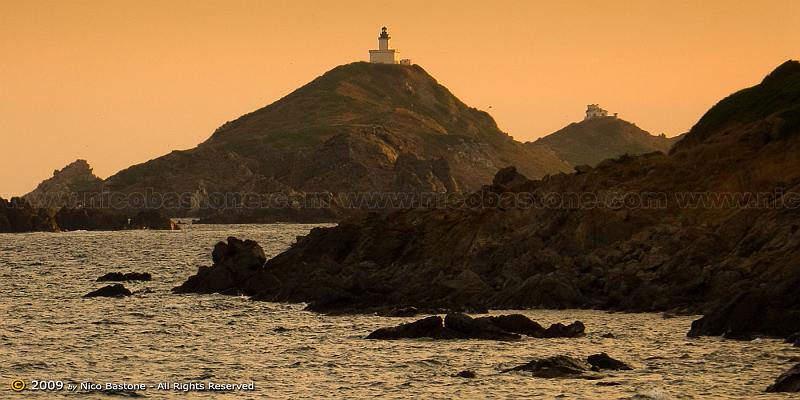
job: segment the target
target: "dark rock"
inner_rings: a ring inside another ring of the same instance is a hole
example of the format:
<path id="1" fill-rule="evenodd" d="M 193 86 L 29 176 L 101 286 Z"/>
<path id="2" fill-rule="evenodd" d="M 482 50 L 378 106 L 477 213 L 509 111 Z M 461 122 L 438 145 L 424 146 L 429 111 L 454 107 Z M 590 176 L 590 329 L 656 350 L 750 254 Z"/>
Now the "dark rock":
<path id="1" fill-rule="evenodd" d="M 402 324 L 398 326 L 394 327 L 381 328 L 369 334 L 366 339 L 392 340 L 410 338 L 421 338 L 425 337 L 432 338 L 443 338 L 449 334 L 444 329 L 442 317 L 436 316 L 431 316 L 414 322 Z"/>
<path id="2" fill-rule="evenodd" d="M 796 333 L 790 335 L 786 338 L 785 343 L 788 343 L 792 344 L 796 347 L 800 347 L 800 332 L 796 332 Z"/>
<path id="3" fill-rule="evenodd" d="M 463 370 L 453 375 L 454 377 L 467 378 L 469 379 L 476 378 L 476 373 L 470 370 Z"/>
<path id="4" fill-rule="evenodd" d="M 558 323 L 553 324 L 545 330 L 543 337 L 548 338 L 557 338 L 561 337 L 568 338 L 580 337 L 585 335 L 585 325 L 580 321 L 576 321 L 568 325 L 565 325 Z"/>
<path id="5" fill-rule="evenodd" d="M 608 332 L 610 333 L 606 333 L 602 335 L 601 336 L 601 337 L 606 338 L 616 338 L 616 336 L 612 333 Z"/>
<path id="6" fill-rule="evenodd" d="M 622 384 L 618 382 L 609 381 L 607 382 L 598 382 L 594 385 L 599 386 L 619 386 Z"/>
<path id="7" fill-rule="evenodd" d="M 281 333 L 289 331 L 290 329 L 280 326 L 273 328 L 273 331 L 276 332 Z"/>
<path id="8" fill-rule="evenodd" d="M 120 297 L 131 296 L 132 292 L 126 288 L 121 284 L 113 284 L 101 288 L 91 292 L 82 297 L 88 298 L 95 297 Z"/>
<path id="9" fill-rule="evenodd" d="M 525 316 L 520 314 L 513 314 L 509 315 L 505 315 L 484 317 L 477 318 L 476 321 L 485 321 L 505 331 L 535 337 L 543 337 L 545 333 L 545 329 L 541 325 Z"/>
<path id="10" fill-rule="evenodd" d="M 514 187 L 520 184 L 527 182 L 529 179 L 522 174 L 517 171 L 516 167 L 512 166 L 508 166 L 499 170 L 495 175 L 493 180 L 493 184 L 500 187 L 507 188 Z"/>
<path id="11" fill-rule="evenodd" d="M 215 245 L 211 255 L 215 265 L 208 267 L 200 267 L 196 275 L 192 276 L 180 286 L 173 289 L 174 293 L 237 293 L 251 277 L 262 271 L 266 257 L 262 249 L 255 241 L 249 240 L 242 241 L 234 237 L 229 237 L 226 243 L 220 242 Z"/>
<path id="12" fill-rule="evenodd" d="M 559 324 L 553 324 L 561 327 L 550 331 L 550 336 L 544 335 L 547 331 L 537 323 L 522 315 L 517 314 L 474 318 L 462 313 L 448 313 L 442 322 L 442 317 L 435 316 L 429 317 L 410 323 L 402 324 L 398 326 L 378 329 L 369 335 L 367 339 L 390 339 L 428 337 L 436 339 L 478 339 L 507 341 L 520 339 L 520 334 L 536 337 L 574 337 L 579 336 L 578 332 L 583 332 L 583 325 L 579 322 L 566 326 Z M 561 333 L 565 336 L 554 336 Z"/>
<path id="13" fill-rule="evenodd" d="M 13 197 L 10 201 L 0 198 L 0 233 L 15 233 L 41 231 L 48 232 L 58 232 L 60 229 L 51 211 L 47 209 L 39 208 L 34 208 L 29 202 L 22 198 L 17 197 Z"/>
<path id="14" fill-rule="evenodd" d="M 426 160 L 417 158 L 414 154 L 408 153 L 401 153 L 397 158 L 394 165 L 395 181 L 398 190 L 412 192 L 416 191 L 437 192 L 458 192 L 458 185 L 451 175 L 450 167 L 446 159 L 441 158 L 434 160 Z"/>
<path id="15" fill-rule="evenodd" d="M 590 355 L 587 359 L 588 363 L 591 365 L 593 370 L 631 370 L 631 367 L 623 362 L 610 357 L 605 353 L 600 353 L 598 354 Z"/>
<path id="16" fill-rule="evenodd" d="M 571 357 L 560 355 L 542 359 L 534 360 L 526 364 L 501 371 L 504 373 L 515 371 L 523 371 L 530 372 L 533 377 L 547 378 L 578 377 L 588 372 L 590 367 L 584 361 Z"/>
<path id="17" fill-rule="evenodd" d="M 701 318 L 692 322 L 688 337 L 711 336 L 723 336 L 728 339 L 745 340 L 751 340 L 759 335 L 768 336 L 786 337 L 795 332 L 800 331 L 800 309 L 797 309 L 798 299 L 796 288 L 797 276 L 791 281 L 783 281 L 782 286 L 776 286 L 769 289 L 757 289 L 742 291 L 720 306 L 707 313 Z"/>
<path id="18" fill-rule="evenodd" d="M 779 376 L 773 384 L 766 389 L 767 392 L 800 392 L 800 364 L 797 364 L 790 369 Z"/>
<path id="19" fill-rule="evenodd" d="M 519 335 L 508 332 L 494 325 L 487 320 L 481 319 L 474 319 L 462 313 L 451 313 L 446 315 L 444 322 L 445 328 L 458 332 L 466 338 L 496 340 L 513 340 L 520 339 Z"/>
<path id="20" fill-rule="evenodd" d="M 128 225 L 128 218 L 123 214 L 100 208 L 80 207 L 73 208 L 67 207 L 63 207 L 55 214 L 55 219 L 62 230 L 69 231 L 85 230 L 92 231 L 113 231 L 126 229 Z"/>
<path id="21" fill-rule="evenodd" d="M 153 278 L 150 273 L 146 273 L 133 272 L 127 273 L 115 272 L 111 272 L 97 278 L 97 281 L 149 281 Z"/>
<path id="22" fill-rule="evenodd" d="M 163 216 L 160 210 L 140 210 L 130 221 L 128 227 L 130 229 L 166 230 L 179 230 L 178 225 L 169 218 Z"/>

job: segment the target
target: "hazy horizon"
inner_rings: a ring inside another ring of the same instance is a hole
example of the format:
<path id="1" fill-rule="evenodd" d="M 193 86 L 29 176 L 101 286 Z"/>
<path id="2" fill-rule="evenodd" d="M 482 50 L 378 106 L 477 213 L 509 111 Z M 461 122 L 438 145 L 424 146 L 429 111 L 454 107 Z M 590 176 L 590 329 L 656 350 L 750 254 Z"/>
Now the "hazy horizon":
<path id="1" fill-rule="evenodd" d="M 744 1 L 731 7 L 729 2 L 651 1 L 574 1 L 552 2 L 516 1 L 475 5 L 452 1 L 432 2 L 345 1 L 336 3 L 239 1 L 107 2 L 87 0 L 70 2 L 4 1 L 0 6 L 0 53 L 7 56 L 0 79 L 0 127 L 6 152 L 0 162 L 0 196 L 22 195 L 74 159 L 88 159 L 96 174 L 104 178 L 120 170 L 176 150 L 194 147 L 227 121 L 271 103 L 336 66 L 367 59 L 367 50 L 376 47 L 380 26 L 388 25 L 394 47 L 418 64 L 467 104 L 489 112 L 503 130 L 521 141 L 534 140 L 582 118 L 586 104 L 597 103 L 654 134 L 678 135 L 688 130 L 708 108 L 732 92 L 758 83 L 766 74 L 786 60 L 800 58 L 800 1 Z"/>

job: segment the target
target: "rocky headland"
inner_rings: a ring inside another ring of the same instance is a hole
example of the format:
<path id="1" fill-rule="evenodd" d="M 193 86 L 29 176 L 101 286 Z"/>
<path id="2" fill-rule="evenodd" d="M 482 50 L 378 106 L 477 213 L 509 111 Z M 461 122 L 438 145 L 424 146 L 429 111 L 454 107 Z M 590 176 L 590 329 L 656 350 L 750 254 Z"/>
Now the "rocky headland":
<path id="1" fill-rule="evenodd" d="M 785 337 L 800 330 L 800 213 L 797 208 L 800 175 L 800 63 L 790 60 L 768 75 L 760 84 L 733 94 L 710 109 L 668 154 L 660 152 L 610 159 L 570 174 L 560 173 L 533 180 L 513 167 L 498 171 L 492 183 L 476 191 L 465 203 L 436 208 L 418 208 L 358 216 L 331 228 L 316 228 L 285 252 L 265 262 L 253 244 L 229 243 L 215 253 L 215 266 L 202 268 L 176 291 L 236 293 L 270 301 L 308 302 L 310 309 L 323 312 L 370 312 L 376 309 L 402 307 L 460 309 L 469 307 L 508 308 L 538 307 L 555 308 L 575 307 L 633 311 L 665 311 L 706 314 L 692 329 L 692 335 L 725 335 L 735 339 L 761 335 Z M 244 262 L 227 261 L 242 257 Z"/>

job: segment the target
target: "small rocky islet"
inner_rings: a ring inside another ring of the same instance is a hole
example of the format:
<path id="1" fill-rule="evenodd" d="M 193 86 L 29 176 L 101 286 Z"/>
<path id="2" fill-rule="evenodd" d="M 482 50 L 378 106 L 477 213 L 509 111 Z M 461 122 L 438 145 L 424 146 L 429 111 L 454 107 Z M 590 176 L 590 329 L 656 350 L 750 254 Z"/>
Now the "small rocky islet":
<path id="1" fill-rule="evenodd" d="M 412 322 L 399 325 L 395 327 L 381 328 L 369 334 L 366 339 L 390 340 L 418 338 L 447 339 L 478 339 L 508 341 L 521 339 L 521 335 L 539 338 L 548 338 L 565 337 L 570 338 L 584 336 L 585 327 L 582 322 L 576 321 L 568 325 L 556 323 L 546 329 L 537 323 L 522 315 L 516 314 L 473 318 L 463 313 L 448 313 L 444 318 L 437 316 L 431 316 Z"/>
<path id="2" fill-rule="evenodd" d="M 82 297 L 84 298 L 103 297 L 109 297 L 118 298 L 130 296 L 134 294 L 122 284 L 111 284 L 113 285 L 108 285 L 88 293 Z"/>
<path id="3" fill-rule="evenodd" d="M 534 377 L 545 378 L 561 378 L 568 377 L 586 379 L 600 379 L 604 376 L 593 373 L 603 370 L 631 370 L 632 368 L 623 362 L 615 359 L 604 353 L 589 355 L 586 360 L 582 360 L 569 356 L 560 355 L 539 359 L 535 359 L 528 363 L 501 371 L 501 373 L 516 372 L 525 372 Z"/>
<path id="4" fill-rule="evenodd" d="M 152 275 L 147 272 L 130 272 L 126 273 L 120 272 L 111 272 L 103 275 L 97 278 L 97 282 L 110 281 L 148 281 L 152 280 Z"/>

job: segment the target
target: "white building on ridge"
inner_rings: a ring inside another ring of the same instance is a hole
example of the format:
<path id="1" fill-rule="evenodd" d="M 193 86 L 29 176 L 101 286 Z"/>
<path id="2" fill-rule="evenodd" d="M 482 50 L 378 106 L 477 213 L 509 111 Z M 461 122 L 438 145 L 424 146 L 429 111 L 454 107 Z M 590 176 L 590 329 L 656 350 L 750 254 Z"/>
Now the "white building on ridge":
<path id="1" fill-rule="evenodd" d="M 390 37 L 386 27 L 383 27 L 378 40 L 378 50 L 369 50 L 370 59 L 370 63 L 391 64 L 396 64 L 411 65 L 411 59 L 400 59 L 398 62 L 399 51 L 395 49 L 389 49 L 389 43 Z"/>
<path id="2" fill-rule="evenodd" d="M 597 118 L 608 117 L 608 111 L 600 107 L 599 104 L 589 104 L 587 107 L 586 114 L 584 120 L 588 120 Z M 614 113 L 613 118 L 617 118 L 618 113 Z"/>

